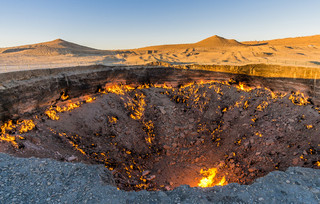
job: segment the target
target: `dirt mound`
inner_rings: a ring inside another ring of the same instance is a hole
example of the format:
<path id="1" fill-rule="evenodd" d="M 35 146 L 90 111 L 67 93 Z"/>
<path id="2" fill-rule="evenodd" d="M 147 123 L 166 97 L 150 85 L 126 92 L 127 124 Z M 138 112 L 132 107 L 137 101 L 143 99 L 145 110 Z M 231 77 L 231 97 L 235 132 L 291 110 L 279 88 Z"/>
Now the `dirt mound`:
<path id="1" fill-rule="evenodd" d="M 82 161 L 103 164 L 112 171 L 119 189 L 134 190 L 146 189 L 151 190 L 164 189 L 168 190 L 183 184 L 197 186 L 203 177 L 210 176 L 208 172 L 215 172 L 211 185 L 233 183 L 249 184 L 255 179 L 275 170 L 284 170 L 290 166 L 298 166 L 319 168 L 319 137 L 320 131 L 318 110 L 300 93 L 293 93 L 289 95 L 278 94 L 262 88 L 253 89 L 233 82 L 209 82 L 211 83 L 181 85 L 179 89 L 165 86 L 151 86 L 145 85 L 136 87 L 117 85 L 101 88 L 99 93 L 93 96 L 86 96 L 68 101 L 67 94 L 62 94 L 59 101 L 51 106 L 45 113 L 40 113 L 31 120 L 8 122 L 1 127 L 2 133 L 1 138 L 7 143 L 1 143 L 1 151 L 21 156 L 32 156 L 49 157 L 64 161 Z"/>

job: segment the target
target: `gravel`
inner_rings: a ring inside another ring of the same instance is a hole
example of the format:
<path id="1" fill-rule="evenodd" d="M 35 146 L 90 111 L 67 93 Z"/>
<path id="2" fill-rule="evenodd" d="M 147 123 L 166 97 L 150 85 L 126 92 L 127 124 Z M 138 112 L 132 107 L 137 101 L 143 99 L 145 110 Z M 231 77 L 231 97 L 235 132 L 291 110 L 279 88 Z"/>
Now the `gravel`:
<path id="1" fill-rule="evenodd" d="M 181 186 L 171 191 L 149 191 L 129 192 L 118 190 L 114 185 L 114 181 L 110 172 L 100 165 L 88 165 L 80 163 L 65 163 L 49 159 L 27 158 L 18 158 L 5 154 L 0 153 L 0 203 L 320 203 L 320 170 L 298 167 L 289 167 L 286 172 L 276 171 L 270 173 L 266 176 L 258 179 L 251 185 L 241 185 L 233 183 L 223 187 L 217 187 L 201 189 L 202 188 L 192 188 L 188 186 Z"/>

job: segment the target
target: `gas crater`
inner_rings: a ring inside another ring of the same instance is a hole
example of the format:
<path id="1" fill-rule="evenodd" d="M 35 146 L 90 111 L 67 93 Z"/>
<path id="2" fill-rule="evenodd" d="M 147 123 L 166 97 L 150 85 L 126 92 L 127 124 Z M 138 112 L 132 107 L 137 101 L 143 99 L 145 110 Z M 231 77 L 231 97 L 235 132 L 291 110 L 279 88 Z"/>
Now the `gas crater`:
<path id="1" fill-rule="evenodd" d="M 95 82 L 80 83 L 78 78 L 65 74 L 58 77 L 64 82 L 49 82 L 50 92 L 46 91 L 42 97 L 35 99 L 36 103 L 23 105 L 19 102 L 20 109 L 11 104 L 12 109 L 3 108 L 3 121 L 1 127 L 0 143 L 1 151 L 21 157 L 29 157 L 33 156 L 69 162 L 81 162 L 93 164 L 102 164 L 112 172 L 116 186 L 120 189 L 129 191 L 136 190 L 171 190 L 178 186 L 186 184 L 192 187 L 209 187 L 231 183 L 250 184 L 256 179 L 276 170 L 285 170 L 291 166 L 319 168 L 320 138 L 319 109 L 308 95 L 293 89 L 273 88 L 280 84 L 262 83 L 267 79 L 248 78 L 244 76 L 206 72 L 188 72 L 176 70 L 162 71 L 158 69 L 140 71 L 138 75 L 132 75 L 132 70 L 126 69 L 115 73 L 114 69 L 107 69 L 107 77 L 103 77 Z M 95 70 L 92 79 L 94 79 L 98 74 Z M 90 78 L 87 73 L 83 78 Z M 158 73 L 157 77 L 150 72 Z M 286 80 L 280 80 L 285 84 Z"/>

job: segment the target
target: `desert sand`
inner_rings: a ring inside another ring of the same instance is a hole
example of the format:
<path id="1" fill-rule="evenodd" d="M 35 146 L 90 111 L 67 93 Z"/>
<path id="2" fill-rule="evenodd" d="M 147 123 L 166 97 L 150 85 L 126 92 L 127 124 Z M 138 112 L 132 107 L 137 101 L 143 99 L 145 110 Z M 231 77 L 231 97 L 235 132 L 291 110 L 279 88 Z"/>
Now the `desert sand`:
<path id="1" fill-rule="evenodd" d="M 226 39 L 216 35 L 195 43 L 187 44 L 179 44 L 152 46 L 135 49 L 121 50 L 100 50 L 79 45 L 59 39 L 53 41 L 36 44 L 5 48 L 0 48 L 0 72 L 4 72 L 29 69 L 48 68 L 96 64 L 113 65 L 140 65 L 147 64 L 151 62 L 166 62 L 172 64 L 199 64 L 210 65 L 214 64 L 221 65 L 239 65 L 263 63 L 268 64 L 311 67 L 320 67 L 320 35 L 301 37 L 270 40 L 268 41 L 253 41 L 241 42 L 231 39 Z"/>

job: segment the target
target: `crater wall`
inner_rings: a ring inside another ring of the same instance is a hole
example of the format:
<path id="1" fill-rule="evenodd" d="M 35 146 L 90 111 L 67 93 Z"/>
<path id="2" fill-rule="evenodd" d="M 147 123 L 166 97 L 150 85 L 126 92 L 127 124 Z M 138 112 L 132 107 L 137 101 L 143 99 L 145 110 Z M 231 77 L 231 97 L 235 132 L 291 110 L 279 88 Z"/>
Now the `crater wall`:
<path id="1" fill-rule="evenodd" d="M 171 67 L 139 66 L 110 66 L 97 65 L 93 66 L 73 67 L 66 68 L 52 69 L 34 70 L 5 73 L 0 75 L 0 120 L 3 121 L 10 119 L 16 119 L 24 115 L 32 114 L 37 111 L 41 111 L 50 105 L 51 103 L 60 98 L 62 92 L 67 92 L 70 98 L 77 97 L 82 95 L 94 93 L 107 84 L 112 84 L 119 83 L 132 85 L 137 84 L 149 83 L 156 84 L 165 84 L 173 86 L 177 86 L 188 83 L 192 81 L 205 81 L 212 80 L 223 81 L 232 79 L 237 82 L 241 81 L 250 86 L 257 86 L 266 87 L 274 91 L 283 92 L 300 91 L 305 93 L 305 95 L 309 96 L 314 104 L 319 104 L 320 89 L 317 83 L 317 79 L 307 78 L 309 79 L 297 78 L 275 77 L 264 77 L 233 73 L 228 73 L 221 69 L 218 71 L 196 69 L 196 66 L 191 69 L 183 69 Z"/>

